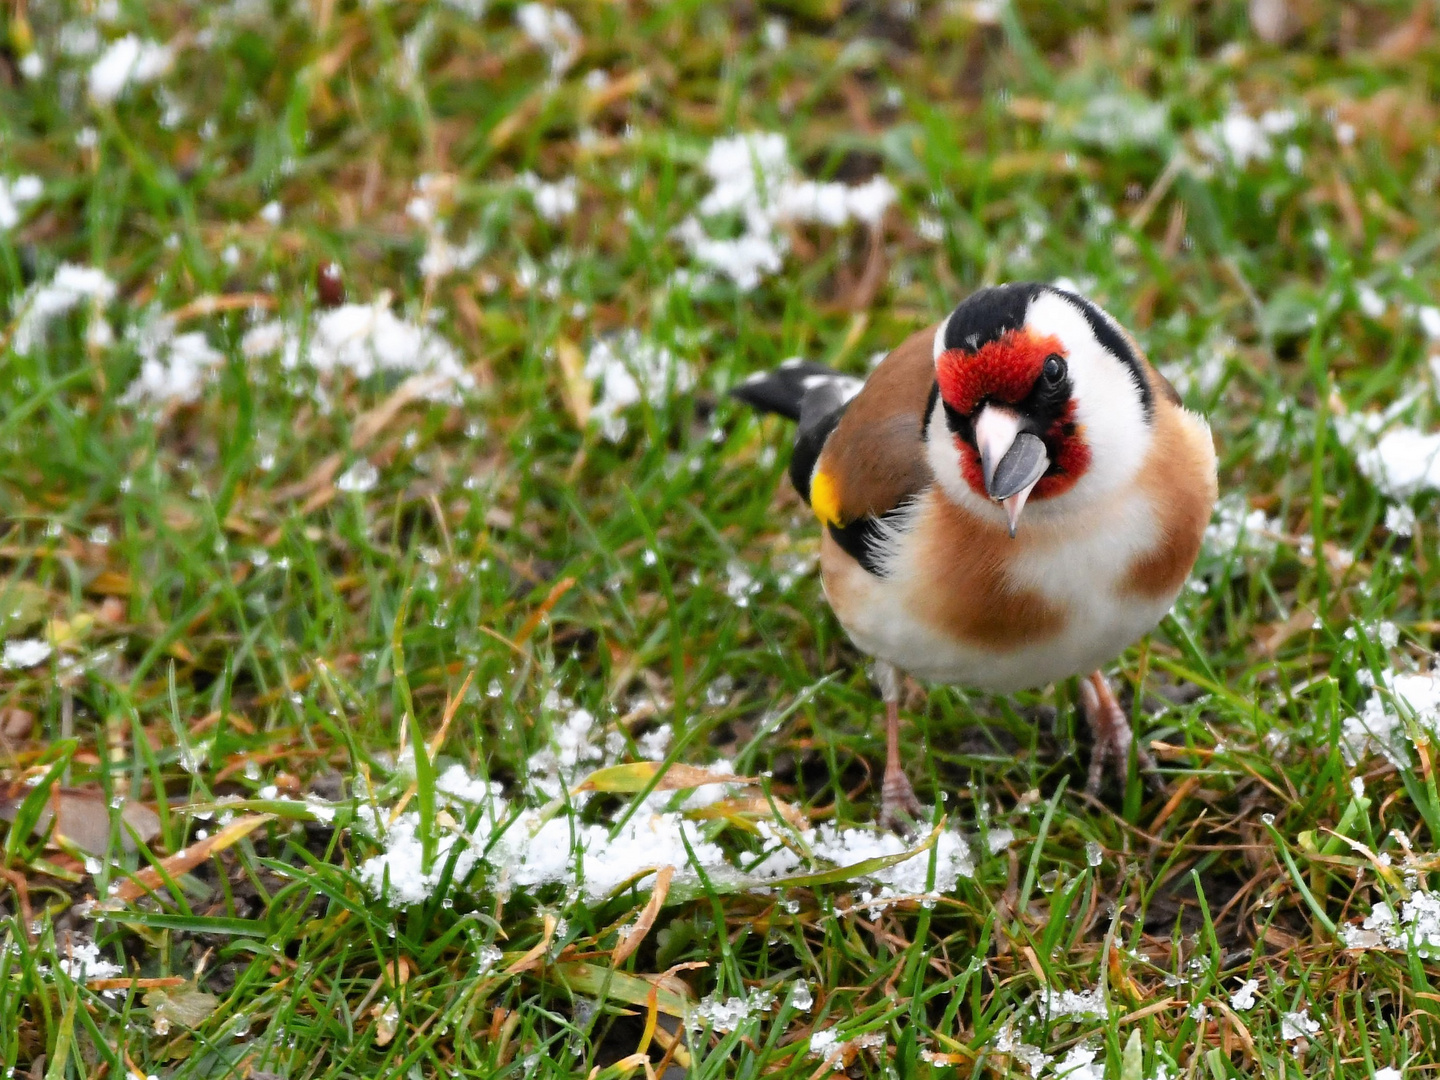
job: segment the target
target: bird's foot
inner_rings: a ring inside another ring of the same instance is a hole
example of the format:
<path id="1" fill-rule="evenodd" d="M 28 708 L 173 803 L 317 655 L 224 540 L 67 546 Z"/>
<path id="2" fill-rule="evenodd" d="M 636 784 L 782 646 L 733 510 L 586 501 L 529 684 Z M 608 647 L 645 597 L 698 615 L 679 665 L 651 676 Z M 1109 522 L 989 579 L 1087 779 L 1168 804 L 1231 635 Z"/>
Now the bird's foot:
<path id="1" fill-rule="evenodd" d="M 1122 789 L 1126 781 L 1130 748 L 1134 745 L 1140 774 L 1153 792 L 1164 793 L 1167 789 L 1156 762 L 1146 747 L 1136 741 L 1128 718 L 1116 699 L 1102 672 L 1097 671 L 1080 681 L 1081 706 L 1094 737 L 1094 741 L 1085 790 L 1088 795 L 1098 795 L 1106 762 L 1112 761 Z"/>
<path id="2" fill-rule="evenodd" d="M 879 819 L 881 826 L 903 836 L 916 830 L 929 816 L 924 806 L 920 803 L 906 774 L 898 768 L 886 768 L 881 790 L 881 808 Z"/>

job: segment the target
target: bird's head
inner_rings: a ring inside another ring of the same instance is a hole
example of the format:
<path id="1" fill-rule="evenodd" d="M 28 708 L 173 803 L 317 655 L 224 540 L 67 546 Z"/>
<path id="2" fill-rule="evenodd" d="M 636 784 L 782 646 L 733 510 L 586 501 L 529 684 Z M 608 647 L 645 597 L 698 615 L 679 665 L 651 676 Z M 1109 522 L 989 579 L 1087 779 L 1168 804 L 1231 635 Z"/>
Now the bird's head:
<path id="1" fill-rule="evenodd" d="M 959 304 L 937 329 L 933 343 L 936 383 L 925 425 L 929 456 L 938 479 L 953 499 L 992 515 L 1002 509 L 1012 537 L 1025 507 L 1047 516 L 1110 494 L 1132 482 L 1148 447 L 1154 404 L 1145 366 L 1126 334 L 1108 314 L 1086 299 L 1045 284 L 1019 283 L 981 289 Z"/>

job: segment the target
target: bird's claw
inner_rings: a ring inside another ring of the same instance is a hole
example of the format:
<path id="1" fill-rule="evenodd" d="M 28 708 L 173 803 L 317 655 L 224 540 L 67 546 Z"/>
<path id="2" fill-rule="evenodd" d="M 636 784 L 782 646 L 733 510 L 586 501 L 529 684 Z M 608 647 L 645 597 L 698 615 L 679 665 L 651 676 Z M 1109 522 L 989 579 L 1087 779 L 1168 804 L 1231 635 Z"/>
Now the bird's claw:
<path id="1" fill-rule="evenodd" d="M 903 771 L 887 769 L 882 783 L 879 822 L 881 826 L 903 836 L 915 831 L 928 817 L 928 813 L 916 796 L 909 780 Z"/>

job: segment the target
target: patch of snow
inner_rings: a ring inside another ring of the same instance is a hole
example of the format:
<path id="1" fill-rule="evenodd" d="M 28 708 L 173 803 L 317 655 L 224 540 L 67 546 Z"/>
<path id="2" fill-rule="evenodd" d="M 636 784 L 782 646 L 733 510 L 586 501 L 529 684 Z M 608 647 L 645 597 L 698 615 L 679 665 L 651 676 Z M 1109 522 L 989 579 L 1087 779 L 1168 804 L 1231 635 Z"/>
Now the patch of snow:
<path id="1" fill-rule="evenodd" d="M 735 996 L 722 1000 L 715 995 L 710 995 L 697 1002 L 687 1020 L 691 1026 L 698 1029 L 707 1026 L 714 1032 L 729 1033 L 737 1030 L 748 1021 L 756 1018 L 774 1005 L 775 996 L 772 991 L 756 988 L 743 998 Z"/>
<path id="2" fill-rule="evenodd" d="M 1244 980 L 1240 987 L 1230 996 L 1229 1003 L 1231 1008 L 1236 1011 L 1248 1011 L 1255 1005 L 1256 999 L 1255 993 L 1259 987 L 1259 980 L 1255 979 Z"/>
<path id="3" fill-rule="evenodd" d="M 1356 456 L 1357 469 L 1385 496 L 1396 501 L 1407 500 L 1425 491 L 1440 490 L 1440 433 L 1427 433 L 1402 425 L 1385 432 L 1373 446 L 1362 450 Z"/>
<path id="4" fill-rule="evenodd" d="M 241 350 L 248 360 L 279 352 L 283 366 L 289 371 L 308 366 L 324 377 L 343 372 L 365 379 L 381 371 L 433 377 L 422 396 L 430 400 L 454 402 L 459 392 L 473 388 L 474 378 L 464 368 L 458 351 L 430 328 L 399 318 L 389 310 L 387 296 L 371 304 L 349 303 L 313 314 L 307 334 L 274 319 L 251 328 L 242 339 Z"/>
<path id="5" fill-rule="evenodd" d="M 141 370 L 124 393 L 122 402 L 129 405 L 160 407 L 171 404 L 187 404 L 198 400 L 204 388 L 224 361 L 223 355 L 212 347 L 202 332 L 176 333 L 174 322 L 164 315 L 136 326 L 129 335 L 142 360 Z"/>
<path id="6" fill-rule="evenodd" d="M 599 425 L 605 438 L 619 442 L 629 429 L 623 412 L 644 400 L 658 409 L 670 394 L 688 392 L 694 381 L 692 370 L 669 349 L 642 337 L 630 328 L 617 337 L 600 339 L 590 347 L 582 374 L 595 384 L 600 397 L 592 406 L 591 419 Z"/>
<path id="7" fill-rule="evenodd" d="M 525 172 L 516 177 L 516 185 L 529 193 L 540 216 L 549 222 L 558 222 L 573 215 L 578 208 L 578 187 L 576 178 L 572 176 L 553 182 L 543 181 L 533 173 Z"/>
<path id="8" fill-rule="evenodd" d="M 779 272 L 789 243 L 779 226 L 786 222 L 808 222 L 837 227 L 853 220 L 877 227 L 897 194 L 892 184 L 882 175 L 855 186 L 796 178 L 789 160 L 788 142 L 780 133 L 748 133 L 716 140 L 707 152 L 704 167 L 713 187 L 698 205 L 698 214 L 687 217 L 673 233 L 702 265 L 729 278 L 742 290 L 754 289 L 765 275 Z M 745 230 L 739 237 L 719 238 L 711 236 L 702 219 L 732 214 L 741 216 Z"/>
<path id="9" fill-rule="evenodd" d="M 1074 1017 L 1098 1017 L 1103 1019 L 1108 1016 L 1108 1009 L 1102 989 L 1098 987 L 1087 991 L 1058 990 L 1043 988 L 1036 997 L 1036 1006 L 1039 1013 L 1051 1021 Z"/>
<path id="10" fill-rule="evenodd" d="M 1008 1056 L 1025 1067 L 1032 1077 L 1039 1077 L 1052 1061 L 1052 1057 L 1036 1046 L 1026 1043 L 1018 1036 L 1016 1021 L 1012 1017 L 995 1035 L 992 1044 L 997 1052 Z"/>
<path id="11" fill-rule="evenodd" d="M 581 49 L 581 39 L 578 27 L 573 18 L 567 11 L 528 1 L 515 10 L 516 23 L 529 40 L 548 55 L 552 80 L 557 78 L 570 68 L 579 57 Z"/>
<path id="12" fill-rule="evenodd" d="M 1408 767 L 1406 727 L 1391 699 L 1402 702 L 1422 729 L 1440 734 L 1440 672 L 1433 671 L 1428 673 L 1384 673 L 1384 682 L 1388 695 L 1376 690 L 1371 693 L 1359 715 L 1344 719 L 1341 734 L 1341 753 L 1350 764 L 1356 764 L 1370 752 L 1379 752 L 1399 768 Z"/>
<path id="13" fill-rule="evenodd" d="M 1102 1060 L 1098 1065 L 1095 1060 L 1099 1053 L 1096 1049 L 1082 1045 L 1078 1045 L 1071 1048 L 1063 1059 L 1053 1065 L 1053 1071 L 1057 1080 L 1106 1080 Z"/>
<path id="14" fill-rule="evenodd" d="M 71 937 L 67 947 L 62 948 L 57 942 L 57 962 L 54 969 L 62 972 L 75 982 L 114 978 L 124 975 L 124 968 L 104 958 L 94 942 Z M 49 969 L 41 965 L 41 974 L 49 974 Z"/>
<path id="15" fill-rule="evenodd" d="M 1384 315 L 1387 309 L 1387 303 L 1371 285 L 1361 283 L 1356 290 L 1357 301 L 1362 312 L 1370 319 L 1379 319 Z"/>
<path id="16" fill-rule="evenodd" d="M 43 185 L 40 179 L 33 175 L 23 175 L 12 179 L 0 178 L 0 229 L 11 229 L 19 222 L 24 208 L 39 198 L 43 192 Z"/>
<path id="17" fill-rule="evenodd" d="M 1206 527 L 1203 542 L 1206 553 L 1215 559 L 1232 556 L 1268 556 L 1274 552 L 1276 545 L 1275 535 L 1281 530 L 1281 522 L 1267 517 L 1262 510 L 1250 508 L 1243 493 L 1233 492 L 1222 497 L 1216 505 L 1211 523 Z"/>
<path id="18" fill-rule="evenodd" d="M 130 86 L 147 84 L 156 81 L 169 72 L 174 63 L 175 55 L 170 47 L 153 41 L 143 40 L 133 34 L 129 34 L 111 43 L 90 68 L 88 80 L 89 93 L 92 100 L 100 104 L 109 104 L 119 99 Z"/>
<path id="19" fill-rule="evenodd" d="M 29 355 L 38 343 L 42 342 L 50 325 L 88 300 L 92 310 L 92 319 L 104 321 L 100 311 L 116 298 L 116 284 L 100 269 L 65 263 L 58 268 L 48 284 L 33 284 L 20 298 L 16 306 L 19 317 L 12 339 L 12 347 L 19 355 Z"/>
<path id="20" fill-rule="evenodd" d="M 21 670 L 36 666 L 48 659 L 53 650 L 49 643 L 40 639 L 11 639 L 4 642 L 3 654 L 0 658 L 0 667 L 9 670 Z"/>
<path id="21" fill-rule="evenodd" d="M 1307 1011 L 1298 1011 L 1282 1013 L 1281 1022 L 1281 1030 L 1282 1038 L 1289 1041 L 1312 1037 L 1320 1031 L 1320 1024 L 1311 1017 Z"/>

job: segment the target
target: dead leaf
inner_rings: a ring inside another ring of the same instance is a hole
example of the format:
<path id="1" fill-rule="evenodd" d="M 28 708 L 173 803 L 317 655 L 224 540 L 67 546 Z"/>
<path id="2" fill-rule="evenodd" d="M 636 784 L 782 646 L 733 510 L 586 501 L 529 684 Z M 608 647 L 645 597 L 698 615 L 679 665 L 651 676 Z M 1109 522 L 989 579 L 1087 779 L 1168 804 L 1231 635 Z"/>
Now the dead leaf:
<path id="1" fill-rule="evenodd" d="M 375 1033 L 375 1043 L 377 1047 L 387 1046 L 394 1038 L 398 1031 L 399 1019 L 399 1010 L 396 1002 L 392 1000 L 382 1003 L 378 1003 L 372 1007 L 371 1014 L 376 1018 Z"/>
<path id="2" fill-rule="evenodd" d="M 650 898 L 635 924 L 617 945 L 612 954 L 612 963 L 617 967 L 637 949 L 651 929 L 668 893 L 670 883 L 674 873 L 674 866 L 666 865 L 659 869 Z"/>
<path id="3" fill-rule="evenodd" d="M 648 787 L 658 791 L 684 790 L 711 784 L 724 783 L 747 785 L 758 784 L 758 779 L 730 774 L 715 774 L 703 768 L 677 763 L 665 767 L 663 762 L 641 761 L 600 768 L 591 773 L 572 792 L 598 791 L 618 793 L 635 793 Z M 651 781 L 663 766 L 665 772 L 651 788 Z"/>
<path id="4" fill-rule="evenodd" d="M 111 833 L 111 807 L 100 791 L 58 787 L 52 790 L 47 806 L 40 813 L 35 830 L 38 836 L 50 831 L 52 842 L 62 839 L 91 855 L 103 855 L 107 850 Z M 121 819 L 120 846 L 127 853 L 137 851 L 137 841 L 148 843 L 160 834 L 160 819 L 154 810 L 140 802 L 124 800 L 118 810 Z M 0 819 L 13 822 L 25 795 L 22 791 L 0 800 Z M 53 819 L 55 826 L 52 832 L 50 828 Z"/>
<path id="5" fill-rule="evenodd" d="M 157 1020 L 192 1030 L 198 1028 L 216 1009 L 219 999 L 215 996 L 203 991 L 192 985 L 184 985 L 174 990 L 156 989 L 144 994 L 143 1003 L 151 1009 L 152 1023 Z"/>
<path id="6" fill-rule="evenodd" d="M 126 880 L 117 884 L 112 891 L 112 898 L 127 902 L 160 888 L 164 880 L 161 871 L 170 878 L 186 873 L 215 854 L 233 845 L 260 825 L 273 819 L 273 814 L 249 815 L 236 820 L 208 838 L 181 850 L 161 861 L 158 868 L 149 867 L 139 871 Z"/>
<path id="7" fill-rule="evenodd" d="M 555 349 L 561 372 L 561 398 L 576 424 L 582 431 L 587 427 L 591 413 L 592 401 L 592 386 L 584 374 L 584 358 L 578 346 L 562 335 L 556 342 Z"/>
<path id="8" fill-rule="evenodd" d="M 9 739 L 18 741 L 27 738 L 33 728 L 35 718 L 33 713 L 25 709 L 16 707 L 0 711 L 0 734 Z"/>

